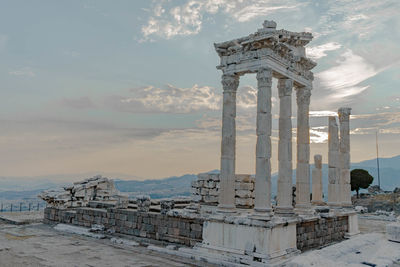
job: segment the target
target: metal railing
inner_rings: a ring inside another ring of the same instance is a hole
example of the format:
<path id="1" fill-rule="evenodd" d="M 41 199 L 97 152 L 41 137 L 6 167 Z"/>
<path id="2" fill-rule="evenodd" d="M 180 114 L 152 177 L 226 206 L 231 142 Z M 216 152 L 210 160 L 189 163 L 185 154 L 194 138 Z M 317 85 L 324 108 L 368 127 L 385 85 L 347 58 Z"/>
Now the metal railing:
<path id="1" fill-rule="evenodd" d="M 36 211 L 43 210 L 46 206 L 46 204 L 45 203 L 37 202 L 25 202 L 5 203 L 1 202 L 0 205 L 0 212 L 17 212 L 32 211 Z"/>

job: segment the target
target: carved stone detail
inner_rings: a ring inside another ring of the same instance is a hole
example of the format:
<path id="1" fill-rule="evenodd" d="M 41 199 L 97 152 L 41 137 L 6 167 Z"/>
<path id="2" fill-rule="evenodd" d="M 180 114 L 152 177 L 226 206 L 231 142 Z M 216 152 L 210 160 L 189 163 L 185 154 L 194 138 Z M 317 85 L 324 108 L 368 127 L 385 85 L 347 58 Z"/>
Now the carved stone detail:
<path id="1" fill-rule="evenodd" d="M 223 76 L 222 74 L 222 81 L 221 81 L 223 86 L 223 90 L 226 91 L 235 91 L 235 93 L 237 89 L 239 84 L 239 76 L 237 75 L 228 75 L 224 74 Z"/>
<path id="2" fill-rule="evenodd" d="M 279 97 L 287 96 L 291 96 L 292 95 L 293 87 L 293 80 L 289 79 L 279 79 L 278 86 L 278 91 Z"/>
<path id="3" fill-rule="evenodd" d="M 258 83 L 259 86 L 271 86 L 272 84 L 272 70 L 269 68 L 263 68 L 258 71 L 256 76 Z"/>
<path id="4" fill-rule="evenodd" d="M 308 105 L 310 104 L 311 90 L 312 89 L 308 88 L 304 87 L 305 88 L 298 88 L 297 90 L 296 97 L 297 105 Z"/>

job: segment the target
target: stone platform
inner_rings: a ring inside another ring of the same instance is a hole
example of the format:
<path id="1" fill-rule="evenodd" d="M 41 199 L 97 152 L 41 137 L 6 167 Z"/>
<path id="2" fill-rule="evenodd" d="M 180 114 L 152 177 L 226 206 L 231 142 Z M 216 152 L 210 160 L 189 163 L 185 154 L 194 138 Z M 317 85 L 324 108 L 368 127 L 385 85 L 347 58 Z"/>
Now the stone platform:
<path id="1" fill-rule="evenodd" d="M 105 233 L 113 235 L 126 235 L 140 238 L 154 244 L 177 245 L 190 254 L 202 255 L 206 258 L 217 258 L 223 255 L 228 262 L 252 265 L 252 261 L 266 264 L 282 261 L 307 250 L 325 246 L 345 239 L 351 232 L 351 219 L 353 215 L 358 216 L 353 212 L 339 211 L 328 213 L 323 213 L 306 216 L 281 217 L 273 216 L 271 220 L 267 221 L 252 219 L 251 211 L 242 210 L 234 214 L 221 214 L 216 212 L 216 207 L 212 207 L 204 213 L 191 212 L 187 209 L 181 210 L 171 210 L 165 214 L 158 212 L 142 212 L 135 209 L 107 208 L 96 208 L 84 207 L 65 209 L 47 207 L 44 213 L 44 222 L 50 224 L 61 223 L 92 228 L 99 228 Z"/>

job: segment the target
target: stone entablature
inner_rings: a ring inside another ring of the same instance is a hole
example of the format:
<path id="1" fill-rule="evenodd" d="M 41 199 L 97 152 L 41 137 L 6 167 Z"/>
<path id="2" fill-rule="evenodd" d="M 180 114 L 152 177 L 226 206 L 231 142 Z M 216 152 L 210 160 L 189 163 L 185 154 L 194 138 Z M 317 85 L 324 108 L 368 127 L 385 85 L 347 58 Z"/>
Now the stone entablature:
<path id="1" fill-rule="evenodd" d="M 224 74 L 237 74 L 241 75 L 246 73 L 257 72 L 260 67 L 271 67 L 274 72 L 274 76 L 278 78 L 282 76 L 288 77 L 294 80 L 297 85 L 306 86 L 310 86 L 313 79 L 313 75 L 311 71 L 317 64 L 305 56 L 305 46 L 313 39 L 312 34 L 307 32 L 292 32 L 285 30 L 276 30 L 276 23 L 273 21 L 265 21 L 262 28 L 254 33 L 244 37 L 224 42 L 214 44 L 216 50 L 221 60 L 220 65 L 216 67 L 222 70 Z"/>

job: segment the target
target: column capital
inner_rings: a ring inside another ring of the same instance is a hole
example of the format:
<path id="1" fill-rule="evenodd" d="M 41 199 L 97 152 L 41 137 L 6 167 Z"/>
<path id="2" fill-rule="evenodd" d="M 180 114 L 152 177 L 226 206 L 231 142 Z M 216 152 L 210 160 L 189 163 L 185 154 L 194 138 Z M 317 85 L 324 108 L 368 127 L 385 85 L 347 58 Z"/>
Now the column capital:
<path id="1" fill-rule="evenodd" d="M 262 68 L 260 69 L 259 69 L 256 76 L 257 80 L 260 85 L 270 86 L 272 83 L 272 69 L 268 68 Z"/>
<path id="2" fill-rule="evenodd" d="M 302 88 L 297 88 L 296 93 L 297 101 L 297 105 L 308 105 L 310 104 L 311 88 L 307 87 L 300 87 Z"/>
<path id="3" fill-rule="evenodd" d="M 349 121 L 350 116 L 351 112 L 352 109 L 347 107 L 342 107 L 338 109 L 338 113 L 339 119 L 340 122 Z"/>
<path id="4" fill-rule="evenodd" d="M 280 78 L 278 81 L 278 89 L 279 97 L 288 96 L 289 96 L 292 94 L 293 84 L 293 80 L 288 78 Z"/>
<path id="5" fill-rule="evenodd" d="M 236 92 L 239 84 L 239 75 L 235 75 L 223 74 L 222 77 L 222 82 L 221 80 L 223 87 L 223 91 L 232 91 Z"/>

